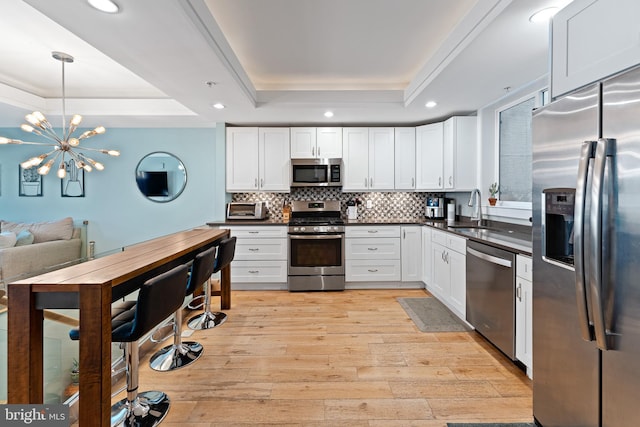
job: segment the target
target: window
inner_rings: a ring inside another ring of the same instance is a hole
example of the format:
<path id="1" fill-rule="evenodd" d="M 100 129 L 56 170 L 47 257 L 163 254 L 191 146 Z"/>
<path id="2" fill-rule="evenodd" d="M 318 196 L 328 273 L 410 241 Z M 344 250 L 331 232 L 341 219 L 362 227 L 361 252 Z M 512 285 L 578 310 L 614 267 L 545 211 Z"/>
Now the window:
<path id="1" fill-rule="evenodd" d="M 499 158 L 498 162 L 499 198 L 502 202 L 520 202 L 531 203 L 532 177 L 532 110 L 536 107 L 548 102 L 548 91 L 544 90 L 517 101 L 498 111 L 498 148 Z"/>

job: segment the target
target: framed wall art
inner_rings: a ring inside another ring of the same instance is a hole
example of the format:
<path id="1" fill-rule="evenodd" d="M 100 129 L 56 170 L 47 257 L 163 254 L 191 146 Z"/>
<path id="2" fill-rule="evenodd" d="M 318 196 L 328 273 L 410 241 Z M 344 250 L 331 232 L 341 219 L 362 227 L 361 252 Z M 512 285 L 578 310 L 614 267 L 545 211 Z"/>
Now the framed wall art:
<path id="1" fill-rule="evenodd" d="M 37 172 L 37 168 L 35 166 L 24 170 L 19 164 L 19 197 L 40 197 L 43 195 L 42 176 Z"/>
<path id="2" fill-rule="evenodd" d="M 85 197 L 84 174 L 84 169 L 78 169 L 73 161 L 70 160 L 65 162 L 66 176 L 60 180 L 61 184 L 61 197 Z"/>

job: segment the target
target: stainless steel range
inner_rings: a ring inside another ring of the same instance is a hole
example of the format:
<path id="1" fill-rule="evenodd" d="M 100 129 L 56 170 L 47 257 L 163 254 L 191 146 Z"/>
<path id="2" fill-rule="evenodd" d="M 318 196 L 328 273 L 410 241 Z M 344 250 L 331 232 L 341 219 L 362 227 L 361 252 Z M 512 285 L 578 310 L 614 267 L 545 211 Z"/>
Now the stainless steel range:
<path id="1" fill-rule="evenodd" d="M 288 239 L 289 244 L 288 287 L 289 291 L 311 291 L 344 290 L 345 282 L 344 249 L 344 222 L 341 218 L 340 201 L 293 201 L 292 205 L 291 218 L 289 222 Z"/>

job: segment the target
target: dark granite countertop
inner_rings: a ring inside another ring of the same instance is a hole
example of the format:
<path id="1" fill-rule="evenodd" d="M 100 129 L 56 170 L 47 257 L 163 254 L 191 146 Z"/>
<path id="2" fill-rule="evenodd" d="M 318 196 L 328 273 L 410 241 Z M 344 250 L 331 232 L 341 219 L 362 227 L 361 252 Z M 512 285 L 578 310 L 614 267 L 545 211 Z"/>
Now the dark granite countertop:
<path id="1" fill-rule="evenodd" d="M 425 225 L 441 230 L 454 233 L 468 239 L 528 255 L 532 255 L 531 227 L 500 222 L 490 221 L 481 228 L 476 228 L 477 224 L 466 221 L 459 221 L 449 224 L 444 220 L 433 220 L 425 218 L 416 218 L 394 217 L 392 218 L 345 220 L 345 225 L 350 226 L 383 225 Z M 285 226 L 289 224 L 279 219 L 265 219 L 263 220 L 225 220 L 206 222 L 210 226 Z"/>

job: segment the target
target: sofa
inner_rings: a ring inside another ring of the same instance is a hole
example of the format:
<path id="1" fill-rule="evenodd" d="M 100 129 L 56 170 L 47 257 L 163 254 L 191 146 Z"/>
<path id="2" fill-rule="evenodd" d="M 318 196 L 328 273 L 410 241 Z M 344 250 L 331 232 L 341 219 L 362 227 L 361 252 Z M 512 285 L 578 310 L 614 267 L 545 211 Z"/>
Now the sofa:
<path id="1" fill-rule="evenodd" d="M 57 221 L 34 223 L 19 223 L 0 220 L 0 289 L 5 284 L 17 279 L 29 277 L 67 265 L 79 262 L 82 251 L 82 235 L 81 228 L 74 227 L 72 218 L 68 217 Z"/>

